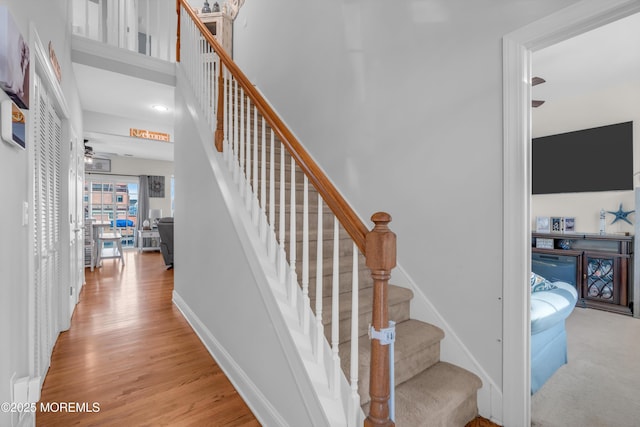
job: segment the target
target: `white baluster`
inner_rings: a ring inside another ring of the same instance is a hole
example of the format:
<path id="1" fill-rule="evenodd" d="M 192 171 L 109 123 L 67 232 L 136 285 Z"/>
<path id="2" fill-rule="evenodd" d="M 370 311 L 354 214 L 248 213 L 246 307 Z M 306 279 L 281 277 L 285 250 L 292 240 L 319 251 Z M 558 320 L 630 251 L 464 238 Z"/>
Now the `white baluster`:
<path id="1" fill-rule="evenodd" d="M 223 151 L 223 158 L 225 162 L 229 165 L 230 152 L 229 131 L 229 104 L 228 75 L 228 71 L 226 68 L 222 68 L 222 64 L 220 61 L 220 71 L 223 75 L 223 111 L 224 115 L 223 120 L 223 131 L 224 135 L 223 144 L 224 146 Z"/>
<path id="2" fill-rule="evenodd" d="M 309 211 L 308 188 L 308 179 L 306 175 L 304 175 L 303 182 L 303 230 L 302 263 L 302 273 L 303 313 L 302 322 L 303 332 L 306 336 L 309 330 L 309 311 L 310 307 L 309 290 Z"/>
<path id="3" fill-rule="evenodd" d="M 251 183 L 252 163 L 252 149 L 251 126 L 251 101 L 249 97 L 247 97 L 246 104 L 246 124 L 245 128 L 246 134 L 245 138 L 246 146 L 246 156 L 245 171 L 246 175 L 245 190 L 244 197 L 245 195 L 245 209 L 250 213 L 252 197 Z"/>
<path id="4" fill-rule="evenodd" d="M 252 218 L 253 224 L 256 228 L 259 227 L 259 206 L 258 197 L 259 193 L 258 184 L 258 146 L 259 142 L 258 125 L 258 111 L 256 106 L 254 106 L 254 130 L 253 135 L 254 144 L 253 159 L 254 157 L 253 166 L 253 183 L 252 204 L 251 208 L 252 212 Z"/>
<path id="5" fill-rule="evenodd" d="M 333 374 L 331 384 L 334 397 L 340 397 L 340 388 L 339 381 L 341 369 L 339 355 L 339 222 L 334 215 L 333 261 L 332 296 L 331 342 L 332 346 Z"/>
<path id="6" fill-rule="evenodd" d="M 358 248 L 354 241 L 353 245 L 352 286 L 351 317 L 351 348 L 350 371 L 351 399 L 349 411 L 350 411 L 349 421 L 351 426 L 356 426 L 360 404 L 360 398 L 358 392 L 358 383 L 359 333 L 359 308 L 358 304 L 359 292 L 359 275 Z"/>
<path id="7" fill-rule="evenodd" d="M 285 158 L 284 154 L 285 148 L 281 141 L 280 148 L 280 186 L 279 209 L 279 241 L 280 245 L 279 274 L 282 283 L 286 285 L 286 263 L 285 240 L 285 213 L 286 207 L 285 188 L 286 184 L 285 179 Z"/>
<path id="8" fill-rule="evenodd" d="M 316 353 L 316 359 L 319 364 L 323 362 L 324 327 L 322 322 L 323 310 L 322 300 L 323 296 L 323 276 L 324 272 L 323 265 L 323 202 L 319 192 L 318 194 L 318 209 L 317 232 L 317 246 L 316 269 L 316 292 L 315 299 L 316 331 L 316 341 L 315 345 Z"/>
<path id="9" fill-rule="evenodd" d="M 270 240 L 269 245 L 269 254 L 271 262 L 275 262 L 276 253 L 275 216 L 275 211 L 276 207 L 275 198 L 275 150 L 274 133 L 271 129 L 270 136 L 270 155 L 269 178 L 269 217 L 268 221 L 270 230 L 269 236 Z"/>
<path id="10" fill-rule="evenodd" d="M 235 80 L 229 71 L 229 74 L 229 113 L 230 139 L 231 146 L 232 146 L 230 155 L 231 155 L 229 166 L 235 177 L 236 168 L 238 156 L 236 135 L 237 133 L 237 121 L 236 119 L 237 115 L 235 85 Z"/>
<path id="11" fill-rule="evenodd" d="M 200 106 L 200 110 L 203 111 L 203 105 L 204 107 L 203 98 L 203 72 L 204 60 L 203 62 L 204 56 L 204 47 L 205 41 L 203 37 L 200 37 L 198 45 L 197 78 L 197 97 Z"/>
<path id="12" fill-rule="evenodd" d="M 242 124 L 244 125 L 243 130 L 244 143 L 246 144 L 244 152 L 245 157 L 244 170 L 245 177 L 244 186 L 244 207 L 249 212 L 251 208 L 251 100 L 247 96 L 246 115 L 244 116 Z M 243 105 L 246 94 L 242 98 Z M 246 123 L 243 121 L 246 120 Z"/>
<path id="13" fill-rule="evenodd" d="M 240 114 L 240 138 L 239 142 L 240 150 L 240 177 L 239 184 L 240 196 L 243 197 L 245 188 L 246 177 L 245 172 L 245 131 L 244 108 L 244 91 L 241 87 L 239 92 Z"/>
<path id="14" fill-rule="evenodd" d="M 267 145 L 266 136 L 266 126 L 264 117 L 262 117 L 261 125 L 262 127 L 261 138 L 262 142 L 261 147 L 261 167 L 260 204 L 259 208 L 260 216 L 260 231 L 261 241 L 268 251 L 267 242 L 267 236 L 266 211 L 267 207 L 266 194 L 266 143 Z"/>
<path id="15" fill-rule="evenodd" d="M 239 178 L 240 168 L 239 170 L 240 161 L 239 146 L 240 148 L 239 137 L 239 108 L 238 93 L 237 80 L 233 79 L 234 88 L 233 92 L 234 98 L 234 112 L 233 116 L 234 124 L 234 148 L 235 146 L 234 155 L 235 155 L 234 162 L 234 181 L 237 185 L 239 182 Z"/>
<path id="16" fill-rule="evenodd" d="M 296 246 L 297 242 L 296 233 L 296 196 L 295 161 L 293 157 L 291 157 L 290 186 L 290 243 L 289 241 L 290 255 L 289 263 L 290 271 L 289 279 L 290 299 L 290 304 L 295 308 L 297 304 L 297 298 L 296 298 L 298 286 L 296 268 Z"/>

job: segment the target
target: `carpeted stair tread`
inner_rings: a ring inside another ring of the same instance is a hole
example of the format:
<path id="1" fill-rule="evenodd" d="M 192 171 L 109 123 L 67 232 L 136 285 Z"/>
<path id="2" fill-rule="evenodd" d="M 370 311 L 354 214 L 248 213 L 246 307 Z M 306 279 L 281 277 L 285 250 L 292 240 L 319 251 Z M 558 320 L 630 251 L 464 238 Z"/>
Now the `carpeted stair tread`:
<path id="1" fill-rule="evenodd" d="M 440 343 L 444 336 L 444 332 L 436 326 L 416 320 L 410 319 L 396 324 L 396 340 L 394 345 L 395 369 L 395 384 L 398 385 L 410 379 L 417 374 L 439 362 L 440 358 Z M 366 334 L 359 339 L 359 392 L 362 404 L 369 402 L 369 373 L 371 342 Z M 351 342 L 341 343 L 339 352 L 342 368 L 348 379 L 350 376 L 350 364 Z"/>
<path id="2" fill-rule="evenodd" d="M 463 427 L 478 415 L 476 394 L 478 389 L 482 386 L 481 380 L 474 374 L 457 366 L 444 362 L 440 362 L 420 373 L 408 381 L 396 387 L 395 394 L 395 421 L 397 426 L 454 427 L 458 426 Z"/>

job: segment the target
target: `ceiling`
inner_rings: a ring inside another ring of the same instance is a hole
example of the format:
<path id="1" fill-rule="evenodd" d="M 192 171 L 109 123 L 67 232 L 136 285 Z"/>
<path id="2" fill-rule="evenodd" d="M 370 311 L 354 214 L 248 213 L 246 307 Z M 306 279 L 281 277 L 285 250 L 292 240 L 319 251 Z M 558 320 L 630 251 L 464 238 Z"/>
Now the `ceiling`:
<path id="1" fill-rule="evenodd" d="M 532 75 L 544 78 L 546 82 L 532 87 L 532 99 L 545 100 L 548 104 L 556 100 L 584 95 L 588 91 L 600 91 L 633 81 L 640 82 L 640 14 L 635 14 L 533 53 L 532 68 Z M 542 104 L 538 109 L 542 109 L 546 106 Z"/>
<path id="2" fill-rule="evenodd" d="M 151 130 L 151 131 L 173 129 L 174 101 L 175 86 L 164 84 L 78 63 L 72 63 L 78 86 L 82 107 L 85 112 L 102 114 L 114 117 L 105 117 L 104 122 L 117 123 L 117 128 L 111 131 L 88 129 L 85 122 L 84 138 L 90 140 L 86 144 L 92 147 L 97 157 L 107 157 L 120 156 L 169 161 L 173 160 L 173 142 L 169 143 L 124 136 L 124 132 L 131 128 Z M 153 105 L 165 105 L 169 111 L 162 112 L 152 109 Z M 173 140 L 173 132 L 168 132 Z"/>
<path id="3" fill-rule="evenodd" d="M 532 88 L 532 98 L 544 100 L 549 103 L 562 98 L 572 97 L 590 91 L 600 90 L 629 81 L 640 79 L 640 14 L 636 14 L 533 53 L 532 75 L 542 77 L 547 81 Z M 135 129 L 140 121 L 167 127 L 168 120 L 173 128 L 174 98 L 174 86 L 168 85 L 78 63 L 73 63 L 74 70 L 78 84 L 83 110 L 117 117 L 130 122 Z M 89 139 L 94 151 L 109 156 L 116 155 L 173 161 L 173 143 L 169 144 L 116 135 L 123 132 L 93 132 L 86 128 L 84 137 Z M 157 104 L 166 105 L 170 111 L 162 113 L 150 108 Z"/>

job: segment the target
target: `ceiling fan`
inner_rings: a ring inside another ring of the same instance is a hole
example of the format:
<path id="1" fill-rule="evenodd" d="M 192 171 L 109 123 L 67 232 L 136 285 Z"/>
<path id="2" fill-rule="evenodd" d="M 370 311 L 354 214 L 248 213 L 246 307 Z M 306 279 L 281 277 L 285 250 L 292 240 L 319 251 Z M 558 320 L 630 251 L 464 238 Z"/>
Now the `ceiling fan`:
<path id="1" fill-rule="evenodd" d="M 531 82 L 532 86 L 535 86 L 539 84 L 545 83 L 545 81 L 547 81 L 540 77 L 533 77 Z M 542 100 L 532 100 L 532 108 L 536 108 L 542 105 L 546 101 Z"/>

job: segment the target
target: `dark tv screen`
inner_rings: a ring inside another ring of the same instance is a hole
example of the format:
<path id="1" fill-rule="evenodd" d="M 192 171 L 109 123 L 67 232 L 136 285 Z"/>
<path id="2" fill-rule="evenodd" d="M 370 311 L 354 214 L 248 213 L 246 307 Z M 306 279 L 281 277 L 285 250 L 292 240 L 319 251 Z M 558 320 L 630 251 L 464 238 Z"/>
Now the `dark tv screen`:
<path id="1" fill-rule="evenodd" d="M 633 121 L 537 138 L 532 139 L 532 194 L 539 194 L 633 190 Z"/>

